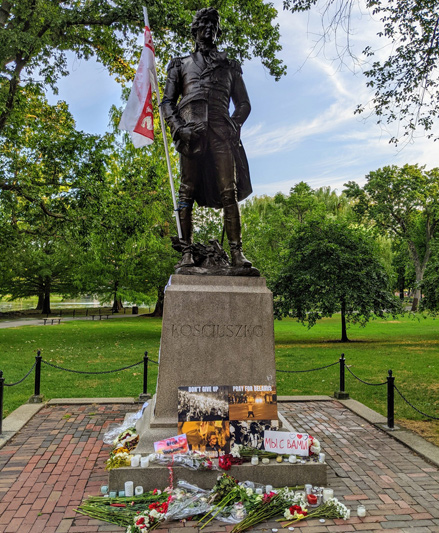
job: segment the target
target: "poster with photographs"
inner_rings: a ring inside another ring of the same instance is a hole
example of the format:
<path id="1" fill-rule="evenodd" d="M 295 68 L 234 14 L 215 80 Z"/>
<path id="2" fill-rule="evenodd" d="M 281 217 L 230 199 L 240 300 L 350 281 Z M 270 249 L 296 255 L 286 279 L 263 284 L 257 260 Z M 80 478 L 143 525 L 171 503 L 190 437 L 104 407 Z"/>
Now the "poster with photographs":
<path id="1" fill-rule="evenodd" d="M 230 430 L 228 421 L 216 420 L 218 421 L 198 421 L 178 422 L 178 434 L 186 434 L 188 445 L 190 450 L 204 452 L 212 457 L 216 457 L 230 452 Z"/>
<path id="2" fill-rule="evenodd" d="M 225 386 L 193 386 L 189 387 L 178 387 L 178 422 L 203 421 L 225 421 L 229 420 L 229 412 L 228 399 L 229 387 Z"/>
<path id="3" fill-rule="evenodd" d="M 190 386 L 178 388 L 178 434 L 187 434 L 187 441 L 190 450 L 208 453 L 213 457 L 229 452 L 231 444 L 241 444 L 263 450 L 264 436 L 264 430 L 278 430 L 277 400 L 275 387 L 268 385 L 240 385 L 238 386 Z"/>
<path id="4" fill-rule="evenodd" d="M 264 431 L 278 431 L 278 420 L 245 420 L 243 421 L 230 421 L 230 448 L 235 444 L 251 447 L 260 450 L 264 450 Z"/>
<path id="5" fill-rule="evenodd" d="M 245 385 L 241 386 L 233 386 L 229 388 L 229 420 L 277 420 L 277 403 L 276 388 L 269 385 Z"/>

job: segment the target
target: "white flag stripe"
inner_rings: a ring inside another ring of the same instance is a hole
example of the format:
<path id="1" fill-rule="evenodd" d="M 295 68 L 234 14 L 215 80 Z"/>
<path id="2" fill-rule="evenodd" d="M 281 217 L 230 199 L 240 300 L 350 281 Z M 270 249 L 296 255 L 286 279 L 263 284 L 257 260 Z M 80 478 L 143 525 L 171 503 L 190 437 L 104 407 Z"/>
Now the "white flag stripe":
<path id="1" fill-rule="evenodd" d="M 154 51 L 150 29 L 146 25 L 144 37 L 144 45 L 131 92 L 125 109 L 122 115 L 119 125 L 119 129 L 130 132 L 133 144 L 137 148 L 151 144 L 154 139 L 152 105 L 152 91 L 155 87 L 154 78 L 154 70 L 155 64 Z"/>

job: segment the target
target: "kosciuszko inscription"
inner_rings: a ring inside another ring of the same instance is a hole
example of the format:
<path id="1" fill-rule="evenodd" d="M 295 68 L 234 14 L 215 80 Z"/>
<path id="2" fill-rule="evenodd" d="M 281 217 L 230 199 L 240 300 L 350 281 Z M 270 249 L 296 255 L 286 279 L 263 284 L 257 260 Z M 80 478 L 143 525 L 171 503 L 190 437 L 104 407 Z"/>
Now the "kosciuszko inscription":
<path id="1" fill-rule="evenodd" d="M 264 333 L 262 325 L 242 324 L 213 324 L 171 324 L 171 333 L 172 337 L 195 337 L 218 338 L 243 338 L 262 337 Z"/>

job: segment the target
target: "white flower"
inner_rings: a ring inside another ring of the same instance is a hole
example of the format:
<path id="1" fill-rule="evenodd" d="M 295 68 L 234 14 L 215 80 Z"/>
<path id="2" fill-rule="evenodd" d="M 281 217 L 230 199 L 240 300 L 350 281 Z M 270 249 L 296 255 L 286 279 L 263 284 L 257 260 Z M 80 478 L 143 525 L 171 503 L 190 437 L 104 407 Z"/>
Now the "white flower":
<path id="1" fill-rule="evenodd" d="M 249 488 L 246 489 L 246 492 L 247 496 L 252 496 L 253 492 L 253 489 L 249 487 Z"/>
<path id="2" fill-rule="evenodd" d="M 160 514 L 156 509 L 153 509 L 152 511 L 151 509 L 150 516 L 156 519 L 157 519 L 161 516 L 161 512 Z"/>
<path id="3" fill-rule="evenodd" d="M 232 456 L 236 458 L 240 458 L 240 451 L 242 447 L 242 445 L 234 444 L 231 448 L 230 452 Z"/>

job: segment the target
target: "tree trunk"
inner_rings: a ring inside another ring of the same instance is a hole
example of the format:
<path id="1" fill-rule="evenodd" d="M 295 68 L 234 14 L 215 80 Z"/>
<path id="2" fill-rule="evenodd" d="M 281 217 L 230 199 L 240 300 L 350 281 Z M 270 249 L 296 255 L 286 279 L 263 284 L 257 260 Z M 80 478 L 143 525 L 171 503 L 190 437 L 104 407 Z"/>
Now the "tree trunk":
<path id="1" fill-rule="evenodd" d="M 346 321 L 346 304 L 344 298 L 341 302 L 341 315 L 342 333 L 341 342 L 349 342 L 349 340 L 347 336 Z"/>
<path id="2" fill-rule="evenodd" d="M 36 310 L 41 311 L 43 310 L 44 302 L 44 297 L 45 299 L 44 292 L 40 292 L 38 295 L 38 302 L 36 308 Z"/>
<path id="3" fill-rule="evenodd" d="M 114 285 L 114 292 L 112 309 L 113 313 L 118 313 L 123 307 L 122 301 L 120 296 L 118 296 L 118 282 L 116 281 Z"/>
<path id="4" fill-rule="evenodd" d="M 153 317 L 162 317 L 163 315 L 164 295 L 164 287 L 162 287 L 158 289 L 158 296 L 155 308 L 153 313 L 152 314 Z"/>
<path id="5" fill-rule="evenodd" d="M 123 309 L 123 305 L 122 300 L 121 298 L 115 295 L 112 307 L 113 312 L 116 313 Z"/>
<path id="6" fill-rule="evenodd" d="M 51 313 L 50 302 L 50 298 L 51 284 L 49 279 L 46 279 L 44 286 L 44 300 L 42 308 L 42 314 L 47 314 L 47 315 Z"/>
<path id="7" fill-rule="evenodd" d="M 420 268 L 421 267 L 416 266 L 416 288 L 414 289 L 413 296 L 413 301 L 411 311 L 415 313 L 418 309 L 419 304 L 421 296 L 421 291 L 419 287 L 419 286 L 423 279 L 424 269 Z"/>

